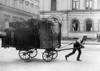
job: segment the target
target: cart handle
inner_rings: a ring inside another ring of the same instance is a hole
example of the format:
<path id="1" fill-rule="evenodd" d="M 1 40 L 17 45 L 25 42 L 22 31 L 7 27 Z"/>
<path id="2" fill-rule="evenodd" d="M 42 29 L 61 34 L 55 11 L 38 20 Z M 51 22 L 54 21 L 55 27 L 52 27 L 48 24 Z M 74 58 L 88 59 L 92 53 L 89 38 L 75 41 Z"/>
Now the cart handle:
<path id="1" fill-rule="evenodd" d="M 69 50 L 74 49 L 83 48 L 85 47 L 78 47 L 76 48 L 68 48 L 64 49 L 56 50 L 57 51 Z"/>

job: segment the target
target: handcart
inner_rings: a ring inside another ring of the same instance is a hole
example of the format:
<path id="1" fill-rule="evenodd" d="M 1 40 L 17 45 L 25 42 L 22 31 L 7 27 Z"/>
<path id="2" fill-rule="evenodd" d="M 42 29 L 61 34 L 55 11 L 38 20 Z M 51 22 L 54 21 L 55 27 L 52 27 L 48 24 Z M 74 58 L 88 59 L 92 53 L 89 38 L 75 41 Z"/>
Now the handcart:
<path id="1" fill-rule="evenodd" d="M 36 23 L 34 23 L 34 19 L 32 19 L 28 21 L 28 23 L 29 25 L 25 27 L 25 24 L 23 28 L 22 26 L 16 29 L 9 29 L 9 28 L 5 30 L 6 35 L 4 36 L 0 36 L 2 39 L 2 47 L 6 48 L 9 47 L 7 48 L 12 47 L 17 49 L 15 50 L 19 50 L 19 53 L 18 54 L 21 59 L 27 61 L 25 60 L 30 60 L 28 59 L 33 58 L 37 56 L 37 51 L 38 53 L 37 49 L 43 49 L 45 50 L 42 55 L 42 58 L 47 62 L 49 62 L 54 59 L 58 56 L 58 54 L 57 50 L 54 49 L 59 48 L 60 48 L 61 44 L 61 24 L 59 23 L 55 23 L 47 19 L 40 20 Z"/>

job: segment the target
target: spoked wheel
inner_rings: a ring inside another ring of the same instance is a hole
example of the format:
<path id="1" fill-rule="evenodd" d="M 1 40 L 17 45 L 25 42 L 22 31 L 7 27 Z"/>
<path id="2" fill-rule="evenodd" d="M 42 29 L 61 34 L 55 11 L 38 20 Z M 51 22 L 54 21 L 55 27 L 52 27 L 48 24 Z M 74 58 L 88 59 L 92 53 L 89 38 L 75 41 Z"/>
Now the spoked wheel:
<path id="1" fill-rule="evenodd" d="M 30 59 L 29 51 L 20 50 L 19 52 L 19 56 L 22 60 L 26 60 Z"/>
<path id="2" fill-rule="evenodd" d="M 30 57 L 33 58 L 37 56 L 37 49 L 30 49 L 29 52 Z"/>
<path id="3" fill-rule="evenodd" d="M 53 59 L 56 59 L 58 55 L 58 53 L 55 49 L 54 51 L 49 52 L 53 55 Z"/>
<path id="4" fill-rule="evenodd" d="M 42 54 L 42 59 L 43 57 L 44 61 L 48 62 L 52 61 L 53 57 L 54 56 L 50 53 L 45 52 Z"/>

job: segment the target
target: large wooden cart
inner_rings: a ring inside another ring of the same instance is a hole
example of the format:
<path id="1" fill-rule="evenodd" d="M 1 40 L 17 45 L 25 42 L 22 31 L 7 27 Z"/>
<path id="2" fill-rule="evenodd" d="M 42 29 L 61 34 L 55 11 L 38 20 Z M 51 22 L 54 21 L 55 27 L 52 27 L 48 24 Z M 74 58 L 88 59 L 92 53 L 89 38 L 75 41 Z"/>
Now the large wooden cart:
<path id="1" fill-rule="evenodd" d="M 36 22 L 34 26 L 34 22 L 33 24 L 31 19 L 31 24 L 32 22 L 31 26 L 23 27 L 15 29 L 7 29 L 5 30 L 6 36 L 1 36 L 2 40 L 2 47 L 6 48 L 9 47 L 13 47 L 17 49 L 15 50 L 19 50 L 19 54 L 18 52 L 20 58 L 24 60 L 28 60 L 28 59 L 36 57 L 37 53 L 37 49 L 45 49 L 45 50 L 42 55 L 42 58 L 46 61 L 48 62 L 52 60 L 53 59 L 54 59 L 58 56 L 58 52 L 54 49 L 59 48 L 60 48 L 61 44 L 61 24 L 59 22 L 55 22 L 57 23 L 51 21 L 47 19 L 43 20 L 40 20 L 36 25 Z"/>

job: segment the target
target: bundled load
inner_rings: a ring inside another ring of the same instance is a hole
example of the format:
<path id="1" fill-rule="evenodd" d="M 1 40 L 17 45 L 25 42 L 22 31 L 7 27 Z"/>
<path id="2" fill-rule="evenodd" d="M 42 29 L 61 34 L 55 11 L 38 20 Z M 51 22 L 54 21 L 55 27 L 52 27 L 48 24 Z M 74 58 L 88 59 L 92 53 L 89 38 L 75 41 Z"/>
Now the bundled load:
<path id="1" fill-rule="evenodd" d="M 43 48 L 49 49 L 47 48 L 52 48 L 61 47 L 57 45 L 61 44 L 60 43 L 61 37 L 60 33 L 61 35 L 59 27 L 59 23 L 56 23 L 51 20 L 47 19 L 41 19 L 43 20 L 37 19 L 29 19 L 28 21 L 18 22 L 14 22 L 10 23 L 10 26 L 14 29 L 6 29 L 5 31 L 7 35 L 3 38 L 2 37 L 3 41 L 3 47 L 9 46 L 16 47 L 16 49 L 20 50 L 18 49 L 26 50 L 30 48 L 41 48 L 45 49 Z"/>

